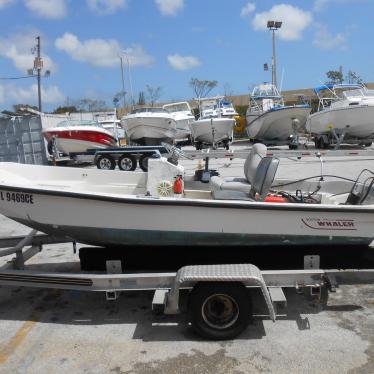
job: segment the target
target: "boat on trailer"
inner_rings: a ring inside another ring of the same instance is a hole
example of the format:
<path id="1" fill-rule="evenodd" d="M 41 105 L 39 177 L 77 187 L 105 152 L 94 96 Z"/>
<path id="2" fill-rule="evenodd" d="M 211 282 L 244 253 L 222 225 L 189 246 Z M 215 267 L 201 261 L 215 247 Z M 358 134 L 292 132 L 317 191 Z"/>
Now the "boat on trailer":
<path id="1" fill-rule="evenodd" d="M 283 98 L 274 84 L 262 84 L 254 88 L 250 96 L 249 105 L 246 113 L 247 127 L 247 133 L 249 138 L 256 142 L 261 142 L 268 145 L 280 144 L 289 145 L 290 149 L 297 149 L 299 131 L 303 130 L 308 116 L 311 110 L 311 106 L 307 104 L 289 105 L 285 105 Z"/>
<path id="2" fill-rule="evenodd" d="M 216 96 L 218 97 L 206 98 L 198 98 L 200 115 L 198 119 L 189 124 L 191 131 L 193 143 L 198 151 L 199 150 L 206 146 L 216 149 L 217 147 L 222 146 L 228 150 L 229 148 L 229 144 L 233 139 L 233 127 L 235 124 L 235 119 L 233 118 L 237 113 L 230 102 L 224 101 L 222 96 Z"/>
<path id="3" fill-rule="evenodd" d="M 51 234 L 67 236 L 78 242 L 105 247 L 133 245 L 185 245 L 218 246 L 225 245 L 245 247 L 271 245 L 287 246 L 309 244 L 349 244 L 368 245 L 374 238 L 374 210 L 373 175 L 364 171 L 353 181 L 325 176 L 300 180 L 274 179 L 280 159 L 266 156 L 266 145 L 256 143 L 249 154 L 244 165 L 244 178 L 230 178 L 212 177 L 209 185 L 198 180 L 192 175 L 186 175 L 184 168 L 176 163 L 177 156 L 184 153 L 172 146 L 169 151 L 174 155 L 169 161 L 163 157 L 149 159 L 148 173 L 27 165 L 14 163 L 0 163 L 0 213 L 29 227 Z M 182 194 L 174 194 L 174 181 L 183 176 L 184 187 Z"/>
<path id="4" fill-rule="evenodd" d="M 345 142 L 367 146 L 371 146 L 374 139 L 374 90 L 370 90 L 360 84 L 326 84 L 315 88 L 314 90 L 319 99 L 318 110 L 309 116 L 306 125 L 306 130 L 313 135 L 316 148 L 327 148 L 334 143 L 339 147 L 340 143 Z"/>

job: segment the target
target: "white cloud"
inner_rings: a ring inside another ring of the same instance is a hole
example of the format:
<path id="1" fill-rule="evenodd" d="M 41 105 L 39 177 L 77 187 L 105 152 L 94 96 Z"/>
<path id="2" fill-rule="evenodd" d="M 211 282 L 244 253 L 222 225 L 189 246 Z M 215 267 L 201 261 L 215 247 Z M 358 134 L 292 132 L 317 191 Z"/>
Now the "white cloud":
<path id="1" fill-rule="evenodd" d="M 88 7 L 93 11 L 99 14 L 105 15 L 106 14 L 112 14 L 116 12 L 118 10 L 127 6 L 127 0 L 86 0 Z"/>
<path id="2" fill-rule="evenodd" d="M 24 0 L 26 7 L 33 13 L 39 17 L 49 19 L 59 19 L 64 18 L 67 14 L 67 9 L 66 5 L 65 0 Z"/>
<path id="3" fill-rule="evenodd" d="M 318 12 L 325 10 L 325 9 L 333 3 L 339 4 L 350 3 L 357 3 L 365 1 L 366 0 L 315 0 L 314 3 L 313 7 L 313 11 Z"/>
<path id="4" fill-rule="evenodd" d="M 322 25 L 319 25 L 315 34 L 313 42 L 314 46 L 321 49 L 336 49 L 345 50 L 347 47 L 347 40 L 346 36 L 342 33 L 338 33 L 334 35 L 329 32 L 326 26 Z"/>
<path id="5" fill-rule="evenodd" d="M 14 84 L 8 84 L 6 85 L 0 85 L 0 102 L 10 101 L 14 103 L 32 104 L 36 104 L 38 95 L 37 84 L 33 84 L 27 88 L 19 87 Z M 46 87 L 42 86 L 42 102 L 46 104 L 59 103 L 63 102 L 65 100 L 65 96 L 56 85 Z"/>
<path id="6" fill-rule="evenodd" d="M 301 40 L 304 29 L 310 25 L 312 21 L 312 14 L 297 7 L 287 4 L 280 4 L 274 6 L 268 11 L 256 14 L 252 21 L 252 25 L 255 31 L 263 30 L 267 30 L 267 21 L 270 20 L 282 21 L 283 23 L 282 27 L 277 31 L 277 35 L 284 40 Z"/>
<path id="7" fill-rule="evenodd" d="M 61 37 L 56 39 L 55 44 L 56 48 L 65 52 L 71 56 L 74 60 L 88 63 L 94 66 L 105 67 L 111 67 L 118 66 L 119 62 L 119 53 L 120 55 L 123 51 L 129 60 L 130 65 L 142 65 L 147 66 L 153 64 L 153 58 L 145 52 L 141 46 L 137 45 L 126 48 L 121 45 L 117 40 L 111 39 L 88 39 L 84 41 L 80 41 L 77 36 L 71 33 L 66 33 Z"/>
<path id="8" fill-rule="evenodd" d="M 254 12 L 256 8 L 256 5 L 254 3 L 250 3 L 250 2 L 246 4 L 241 10 L 240 16 L 243 17 L 245 17 Z"/>
<path id="9" fill-rule="evenodd" d="M 13 1 L 15 0 L 0 0 L 0 9 L 4 8 L 9 5 L 15 2 Z"/>
<path id="10" fill-rule="evenodd" d="M 155 0 L 156 4 L 158 7 L 162 15 L 169 16 L 174 16 L 180 11 L 184 8 L 184 0 Z"/>
<path id="11" fill-rule="evenodd" d="M 33 68 L 33 64 L 35 56 L 30 51 L 36 44 L 36 36 L 41 35 L 36 29 L 26 29 L 21 32 L 5 37 L 0 37 L 0 55 L 7 58 L 11 59 L 16 68 L 25 74 L 27 70 Z M 42 55 L 44 68 L 53 72 L 57 70 L 57 66 L 48 55 L 44 51 Z"/>
<path id="12" fill-rule="evenodd" d="M 201 63 L 198 58 L 191 56 L 182 56 L 178 54 L 173 54 L 175 55 L 169 55 L 167 58 L 170 65 L 176 70 L 181 70 L 179 71 L 188 70 L 197 67 L 201 65 Z"/>

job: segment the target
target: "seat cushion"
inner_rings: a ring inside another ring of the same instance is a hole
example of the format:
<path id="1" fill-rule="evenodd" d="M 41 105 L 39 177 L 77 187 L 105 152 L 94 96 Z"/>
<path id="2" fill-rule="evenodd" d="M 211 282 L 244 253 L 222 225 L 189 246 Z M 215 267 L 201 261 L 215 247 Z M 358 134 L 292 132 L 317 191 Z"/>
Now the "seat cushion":
<path id="1" fill-rule="evenodd" d="M 261 143 L 257 143 L 253 145 L 253 146 L 244 164 L 244 174 L 249 184 L 253 183 L 253 180 L 255 176 L 257 168 L 262 158 L 266 156 L 267 151 L 267 147 L 263 144 Z"/>
<path id="2" fill-rule="evenodd" d="M 211 176 L 210 183 L 211 191 L 227 190 L 230 191 L 241 191 L 247 193 L 249 193 L 251 187 L 248 183 L 245 178 L 222 178 L 217 176 L 213 176 L 212 178 Z"/>

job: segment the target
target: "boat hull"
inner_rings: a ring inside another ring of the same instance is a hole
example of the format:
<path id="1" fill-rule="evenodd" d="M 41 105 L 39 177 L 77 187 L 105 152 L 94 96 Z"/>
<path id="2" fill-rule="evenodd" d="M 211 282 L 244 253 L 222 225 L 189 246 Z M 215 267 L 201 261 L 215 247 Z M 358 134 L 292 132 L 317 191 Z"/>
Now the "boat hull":
<path id="1" fill-rule="evenodd" d="M 56 130 L 52 130 L 48 131 L 44 131 L 44 136 L 48 142 L 54 137 L 58 150 L 62 152 L 67 154 L 77 152 L 84 152 L 88 149 L 97 148 L 101 149 L 106 148 L 114 147 L 117 145 L 116 141 L 114 137 L 108 133 L 101 132 L 89 130 L 64 130 L 60 131 Z"/>
<path id="2" fill-rule="evenodd" d="M 129 116 L 122 122 L 125 128 L 127 134 L 131 141 L 143 145 L 158 145 L 164 142 L 173 142 L 176 136 L 177 131 L 176 127 L 176 123 L 174 119 L 170 117 L 163 117 L 149 116 L 145 115 L 141 116 L 138 115 L 133 117 Z"/>
<path id="3" fill-rule="evenodd" d="M 66 235 L 78 242 L 107 247 L 133 245 L 182 245 L 220 246 L 225 245 L 246 247 L 268 245 L 285 246 L 311 244 L 347 244 L 367 245 L 373 240 L 374 208 L 356 208 L 341 206 L 323 206 L 303 204 L 285 204 L 179 199 L 158 199 L 143 197 L 117 197 L 105 195 L 59 191 L 44 191 L 32 188 L 0 186 L 0 213 L 23 224 L 50 234 Z"/>
<path id="4" fill-rule="evenodd" d="M 199 142 L 207 144 L 212 144 L 214 143 L 228 141 L 232 139 L 233 127 L 235 123 L 235 120 L 231 118 L 222 118 L 212 118 L 202 119 L 195 121 L 190 124 L 191 132 L 193 138 L 195 142 Z M 214 136 L 213 133 L 213 128 L 214 130 Z"/>
<path id="5" fill-rule="evenodd" d="M 297 130 L 304 129 L 307 118 L 310 112 L 311 108 L 307 106 L 286 106 L 271 110 L 259 115 L 247 114 L 247 133 L 250 139 L 255 139 L 261 141 L 287 141 L 295 131 L 293 128 L 293 119 L 299 119 L 299 124 Z"/>
<path id="6" fill-rule="evenodd" d="M 306 124 L 306 130 L 313 134 L 329 134 L 332 128 L 339 134 L 345 131 L 346 136 L 361 139 L 370 138 L 374 138 L 374 106 L 351 106 L 353 107 L 341 108 L 329 108 L 319 112 L 310 115 Z"/>

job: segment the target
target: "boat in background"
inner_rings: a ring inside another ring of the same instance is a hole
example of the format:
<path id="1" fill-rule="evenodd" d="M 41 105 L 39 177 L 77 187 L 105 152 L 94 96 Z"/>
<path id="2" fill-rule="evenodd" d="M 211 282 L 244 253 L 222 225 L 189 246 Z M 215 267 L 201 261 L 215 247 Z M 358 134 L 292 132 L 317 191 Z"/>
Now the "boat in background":
<path id="1" fill-rule="evenodd" d="M 235 110 L 231 115 L 231 107 L 229 105 L 222 105 L 222 101 L 223 97 L 215 97 L 209 98 L 198 99 L 199 103 L 200 115 L 199 119 L 192 122 L 190 125 L 193 143 L 197 150 L 201 149 L 205 146 L 211 147 L 215 149 L 220 146 L 229 149 L 229 144 L 233 138 L 233 126 L 235 125 L 235 121 L 232 117 L 237 114 Z"/>
<path id="2" fill-rule="evenodd" d="M 169 143 L 173 143 L 177 133 L 176 122 L 172 114 L 170 114 L 165 108 L 149 107 L 142 108 L 138 108 L 133 110 L 128 114 L 122 117 L 121 123 L 125 130 L 128 138 L 132 142 L 141 145 L 159 145 L 163 142 Z"/>
<path id="3" fill-rule="evenodd" d="M 58 151 L 67 154 L 77 152 L 85 152 L 89 149 L 98 148 L 100 149 L 113 147 L 117 146 L 117 141 L 115 135 L 111 132 L 107 130 L 96 121 L 92 120 L 66 120 L 57 124 L 56 126 L 47 128 L 42 131 L 47 143 L 48 153 L 53 154 L 53 147 L 56 146 Z"/>
<path id="4" fill-rule="evenodd" d="M 189 103 L 185 101 L 186 102 L 179 102 L 168 104 L 163 105 L 163 109 L 167 110 L 173 117 L 176 122 L 176 134 L 175 139 L 178 140 L 190 139 L 191 135 L 191 130 L 189 124 L 195 120 L 195 116 L 193 114 Z"/>
<path id="5" fill-rule="evenodd" d="M 306 124 L 306 130 L 314 136 L 316 148 L 326 148 L 335 143 L 340 145 L 341 141 L 370 146 L 374 139 L 374 90 L 368 90 L 365 86 L 358 84 L 326 84 L 315 88 L 314 90 L 319 99 L 318 111 L 310 115 Z"/>
<path id="6" fill-rule="evenodd" d="M 304 129 L 307 119 L 312 107 L 308 104 L 304 104 L 288 106 L 284 104 L 283 98 L 275 85 L 266 83 L 255 87 L 250 95 L 249 106 L 246 113 L 247 127 L 247 132 L 248 136 L 251 140 L 269 145 L 280 144 L 288 144 L 292 150 L 297 148 L 298 132 Z"/>

